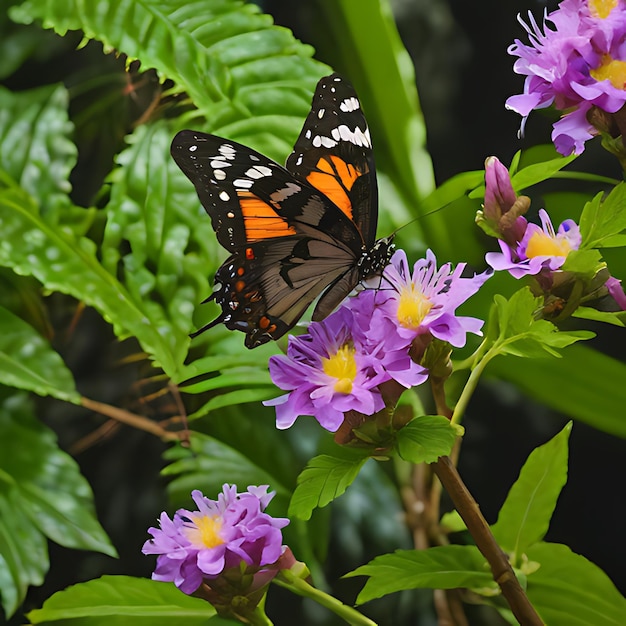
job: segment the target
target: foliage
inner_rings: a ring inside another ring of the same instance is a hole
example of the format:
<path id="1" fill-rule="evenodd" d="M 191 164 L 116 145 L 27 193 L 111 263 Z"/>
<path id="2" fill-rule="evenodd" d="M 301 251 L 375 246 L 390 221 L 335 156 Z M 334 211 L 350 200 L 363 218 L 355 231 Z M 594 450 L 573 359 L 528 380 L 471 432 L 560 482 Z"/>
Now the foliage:
<path id="1" fill-rule="evenodd" d="M 294 518 L 284 535 L 297 558 L 304 560 L 319 589 L 331 589 L 337 568 L 348 569 L 333 552 L 341 535 L 353 576 L 369 576 L 357 603 L 378 599 L 380 616 L 397 604 L 388 594 L 422 588 L 468 588 L 470 595 L 514 623 L 485 560 L 456 517 L 451 538 L 437 531 L 439 544 L 426 550 L 398 549 L 410 523 L 362 500 L 365 493 L 406 508 L 416 466 L 451 454 L 464 429 L 458 425 L 481 375 L 515 383 L 529 398 L 602 431 L 624 438 L 624 363 L 579 342 L 593 337 L 586 320 L 606 322 L 621 330 L 625 315 L 581 305 L 565 325 L 538 316 L 542 299 L 509 277 L 490 280 L 463 310 L 487 321 L 483 343 L 464 361 L 454 361 L 466 385 L 452 397 L 453 415 L 431 415 L 409 391 L 400 401 L 398 415 L 410 405 L 412 417 L 380 439 L 338 446 L 307 421 L 277 433 L 272 412 L 260 403 L 276 396 L 266 363 L 282 344 L 246 351 L 239 335 L 218 327 L 192 341 L 188 335 L 214 317 L 214 305 L 200 305 L 224 256 L 192 186 L 168 155 L 171 138 L 188 126 L 247 144 L 281 163 L 289 153 L 309 108 L 314 84 L 331 69 L 313 58 L 313 51 L 252 4 L 229 0 L 26 0 L 12 3 L 0 19 L 0 127 L 0 489 L 0 600 L 7 619 L 16 614 L 31 586 L 41 585 L 49 569 L 48 542 L 114 557 L 117 553 L 96 515 L 92 490 L 67 449 L 77 436 L 69 427 L 60 446 L 48 422 L 58 427 L 56 414 L 86 406 L 157 436 L 170 445 L 164 455 L 170 503 L 183 507 L 192 488 L 215 494 L 226 481 L 241 486 L 267 484 L 277 493 L 270 510 Z M 318 8 L 327 19 L 335 64 L 351 76 L 367 111 L 375 142 L 381 192 L 381 227 L 388 232 L 417 217 L 423 218 L 398 232 L 398 242 L 414 259 L 429 246 L 443 259 L 483 264 L 486 245 L 472 221 L 485 193 L 483 170 L 460 173 L 436 187 L 410 59 L 400 40 L 388 4 L 320 1 Z M 549 624 L 619 624 L 626 610 L 624 599 L 600 568 L 565 546 L 544 539 L 567 475 L 569 426 L 530 454 L 491 528 L 541 617 Z M 121 624 L 130 619 L 138 623 L 231 623 L 206 602 L 180 593 L 173 585 L 127 576 L 105 576 L 72 585 L 26 614 L 31 623 Z M 556 179 L 574 179 L 587 185 L 567 207 L 580 212 L 581 250 L 568 261 L 567 270 L 592 280 L 596 267 L 607 267 L 600 253 L 626 245 L 626 186 L 567 168 L 574 160 L 543 149 L 516 155 L 510 169 L 515 192 L 547 187 Z M 97 388 L 84 384 L 81 362 L 71 357 L 103 328 L 121 344 L 122 361 L 140 363 L 142 380 L 124 380 L 123 393 L 114 393 L 105 370 Z M 11 77 L 27 75 L 39 56 L 56 69 L 52 77 L 23 88 L 11 87 Z M 367 516 L 328 505 L 351 494 Z M 84 73 L 64 69 L 63 54 L 83 55 Z M 294 590 L 340 612 L 336 605 L 291 581 Z M 148 385 L 140 409 L 122 399 Z M 378 537 L 365 537 L 367 524 L 379 530 Z M 351 545 L 340 526 L 354 530 Z M 622 258 L 610 271 L 626 271 Z"/>

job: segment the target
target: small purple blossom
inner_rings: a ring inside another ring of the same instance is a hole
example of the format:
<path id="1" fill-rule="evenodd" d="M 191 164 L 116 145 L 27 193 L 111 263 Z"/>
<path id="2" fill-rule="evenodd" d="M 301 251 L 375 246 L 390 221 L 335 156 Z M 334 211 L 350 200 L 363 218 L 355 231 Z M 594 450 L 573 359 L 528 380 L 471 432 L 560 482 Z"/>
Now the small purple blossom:
<path id="1" fill-rule="evenodd" d="M 247 492 L 237 493 L 236 486 L 225 485 L 217 501 L 206 498 L 198 489 L 191 492 L 198 511 L 179 509 L 171 520 L 164 511 L 159 518 L 160 528 L 152 527 L 147 531 L 153 536 L 142 547 L 143 554 L 158 554 L 157 565 L 152 578 L 159 581 L 172 582 L 184 593 L 193 594 L 205 580 L 209 583 L 230 568 L 238 569 L 243 561 L 250 570 L 259 572 L 266 566 L 274 564 L 281 556 L 283 552 L 281 529 L 290 522 L 285 518 L 274 518 L 263 512 L 269 502 L 274 497 L 274 492 L 267 492 L 268 486 L 248 487 Z"/>
<path id="2" fill-rule="evenodd" d="M 589 113 L 594 106 L 610 115 L 619 111 L 626 102 L 626 8 L 624 0 L 614 0 L 611 4 L 594 0 L 564 0 L 558 9 L 544 17 L 543 29 L 529 13 L 529 25 L 520 20 L 529 37 L 530 46 L 517 39 L 509 49 L 510 54 L 519 57 L 514 64 L 514 72 L 526 76 L 523 94 L 512 96 L 506 102 L 507 107 L 523 116 L 522 129 L 531 110 L 544 108 L 552 104 L 565 114 L 553 127 L 552 139 L 558 151 L 565 155 L 582 153 L 586 140 L 598 133 L 590 121 Z M 554 28 L 548 27 L 549 22 Z"/>
<path id="3" fill-rule="evenodd" d="M 518 279 L 526 275 L 536 275 L 544 270 L 550 272 L 557 270 L 563 265 L 569 253 L 579 248 L 581 241 L 580 229 L 573 220 L 569 219 L 560 224 L 557 234 L 545 209 L 539 209 L 539 215 L 542 226 L 528 223 L 522 239 L 517 245 L 511 246 L 499 239 L 501 253 L 487 253 L 486 258 L 487 263 L 494 269 L 499 271 L 506 270 L 513 276 Z"/>
<path id="4" fill-rule="evenodd" d="M 384 404 L 377 385 L 391 377 L 373 364 L 373 359 L 364 349 L 364 339 L 359 332 L 351 310 L 343 306 L 322 322 L 313 322 L 309 325 L 308 333 L 297 337 L 289 336 L 287 355 L 271 356 L 269 363 L 270 374 L 275 384 L 290 393 L 263 403 L 276 407 L 277 427 L 283 429 L 290 427 L 300 415 L 313 415 L 326 430 L 335 432 L 344 420 L 344 413 L 353 410 L 369 416 L 383 408 Z"/>
<path id="5" fill-rule="evenodd" d="M 429 334 L 456 347 L 465 346 L 467 332 L 481 335 L 483 321 L 472 317 L 457 316 L 455 312 L 458 307 L 476 292 L 491 275 L 490 271 L 467 278 L 461 277 L 467 264 L 461 262 L 453 271 L 450 262 L 437 269 L 436 257 L 431 250 L 427 250 L 426 258 L 418 260 L 411 271 L 405 252 L 399 249 L 391 259 L 391 263 L 384 270 L 383 279 L 391 288 L 380 292 L 385 300 L 378 306 L 372 325 L 381 341 L 390 341 L 391 336 L 408 346 L 418 334 Z"/>
<path id="6" fill-rule="evenodd" d="M 605 284 L 609 294 L 615 301 L 619 307 L 622 311 L 626 311 L 626 294 L 624 291 L 620 280 L 611 276 L 607 280 Z"/>
<path id="7" fill-rule="evenodd" d="M 527 222 L 523 215 L 528 209 L 531 201 L 525 196 L 517 196 L 512 186 L 510 175 L 508 170 L 494 155 L 485 160 L 485 193 L 483 211 L 479 211 L 476 218 L 478 225 L 489 234 L 503 239 L 509 244 L 520 240 L 526 229 Z"/>

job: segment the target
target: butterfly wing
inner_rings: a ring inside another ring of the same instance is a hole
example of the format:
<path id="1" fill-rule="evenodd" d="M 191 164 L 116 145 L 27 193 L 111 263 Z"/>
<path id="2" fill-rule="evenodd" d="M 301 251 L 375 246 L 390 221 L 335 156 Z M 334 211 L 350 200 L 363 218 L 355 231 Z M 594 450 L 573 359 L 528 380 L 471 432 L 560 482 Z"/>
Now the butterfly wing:
<path id="1" fill-rule="evenodd" d="M 219 242 L 232 254 L 217 272 L 212 298 L 222 307 L 222 314 L 199 332 L 220 323 L 247 334 L 246 346 L 253 347 L 279 337 L 292 328 L 313 300 L 355 265 L 360 248 L 360 235 L 348 217 L 306 181 L 299 181 L 283 167 L 259 153 L 236 142 L 194 131 L 180 131 L 173 140 L 171 152 L 177 164 L 194 184 L 200 200 L 210 216 Z"/>
<path id="2" fill-rule="evenodd" d="M 305 180 L 331 200 L 352 222 L 360 234 L 362 248 L 368 250 L 373 247 L 376 235 L 378 208 L 377 184 L 370 132 L 356 93 L 351 84 L 336 73 L 319 80 L 314 94 L 311 109 L 292 153 L 287 159 L 286 168 L 300 180 Z"/>

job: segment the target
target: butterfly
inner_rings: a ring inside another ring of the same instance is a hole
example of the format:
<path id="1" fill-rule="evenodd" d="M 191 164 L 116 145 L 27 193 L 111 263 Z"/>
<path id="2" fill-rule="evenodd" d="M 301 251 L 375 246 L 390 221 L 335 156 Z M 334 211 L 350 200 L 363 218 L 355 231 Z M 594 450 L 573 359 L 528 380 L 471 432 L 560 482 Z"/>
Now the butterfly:
<path id="1" fill-rule="evenodd" d="M 315 90 L 311 108 L 293 150 L 284 167 L 251 148 L 225 138 L 185 129 L 174 137 L 171 147 L 173 159 L 194 185 L 200 200 L 210 217 L 219 242 L 231 255 L 217 270 L 213 291 L 207 301 L 214 301 L 223 309 L 219 316 L 192 335 L 197 335 L 220 323 L 230 329 L 246 332 L 245 345 L 252 348 L 281 337 L 297 323 L 314 300 L 318 299 L 311 319 L 321 321 L 361 282 L 382 272 L 393 251 L 392 237 L 376 240 L 378 209 L 377 185 L 370 133 L 354 88 L 338 74 L 320 79 Z"/>

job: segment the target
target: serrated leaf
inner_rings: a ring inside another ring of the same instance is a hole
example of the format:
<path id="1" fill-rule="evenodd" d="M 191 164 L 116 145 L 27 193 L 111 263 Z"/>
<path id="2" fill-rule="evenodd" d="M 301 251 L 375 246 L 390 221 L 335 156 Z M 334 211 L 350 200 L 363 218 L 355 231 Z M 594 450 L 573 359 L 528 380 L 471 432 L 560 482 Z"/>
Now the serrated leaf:
<path id="1" fill-rule="evenodd" d="M 220 492 L 224 483 L 236 484 L 241 488 L 251 485 L 267 484 L 280 497 L 287 498 L 291 492 L 279 476 L 272 475 L 261 468 L 250 458 L 224 443 L 212 437 L 194 431 L 190 436 L 191 448 L 189 452 L 175 447 L 167 456 L 176 460 L 165 468 L 162 474 L 176 477 L 168 484 L 168 490 L 178 501 L 188 498 L 192 489 L 199 489 L 208 495 Z"/>
<path id="2" fill-rule="evenodd" d="M 170 377 L 175 378 L 179 366 L 170 350 L 170 341 L 151 325 L 144 312 L 138 307 L 122 284 L 102 267 L 97 258 L 94 242 L 85 237 L 79 237 L 60 225 L 49 224 L 40 213 L 36 202 L 17 186 L 0 189 L 0 222 L 2 226 L 3 239 L 0 243 L 0 265 L 11 267 L 18 274 L 35 276 L 46 288 L 71 295 L 100 311 L 114 326 L 117 335 L 122 338 L 132 335 L 136 336 L 145 351 L 153 356 Z"/>
<path id="3" fill-rule="evenodd" d="M 134 59 L 140 59 L 143 66 L 156 68 L 162 78 L 171 78 L 176 84 L 172 91 L 186 92 L 208 123 L 201 129 L 239 139 L 253 136 L 252 145 L 269 156 L 283 160 L 290 151 L 300 126 L 310 107 L 310 95 L 317 79 L 327 71 L 326 67 L 311 59 L 313 48 L 300 43 L 285 29 L 274 26 L 269 16 L 261 14 L 258 7 L 235 0 L 218 0 L 207 4 L 205 0 L 172 0 L 153 2 L 130 3 L 125 0 L 111 0 L 105 12 L 97 2 L 67 4 L 66 0 L 29 0 L 11 13 L 14 20 L 28 22 L 37 17 L 62 36 L 69 30 L 82 30 L 88 38 L 96 39 Z"/>
<path id="4" fill-rule="evenodd" d="M 519 566 L 521 557 L 531 545 L 542 540 L 547 530 L 560 493 L 567 480 L 568 441 L 572 426 L 571 421 L 565 428 L 548 442 L 532 451 L 520 472 L 519 477 L 511 488 L 499 513 L 498 520 L 491 529 L 500 546 L 510 555 L 512 566 Z"/>
<path id="5" fill-rule="evenodd" d="M 0 384 L 32 391 L 43 396 L 49 395 L 79 405 L 80 397 L 75 388 L 73 377 L 58 353 L 28 324 L 3 307 L 0 307 Z"/>
<path id="6" fill-rule="evenodd" d="M 361 451 L 342 449 L 339 456 L 319 455 L 310 460 L 305 468 L 298 477 L 298 483 L 291 500 L 289 507 L 288 515 L 297 517 L 304 520 L 309 520 L 314 509 L 324 507 L 345 492 L 345 491 L 357 476 L 360 469 L 370 456 Z"/>
<path id="7" fill-rule="evenodd" d="M 345 576 L 350 577 L 365 575 L 369 577 L 363 589 L 357 597 L 357 605 L 399 591 L 418 588 L 449 589 L 468 587 L 480 588 L 491 587 L 496 588 L 488 564 L 475 546 L 448 545 L 435 547 L 424 550 L 405 550 L 377 557 L 367 565 L 359 567 Z"/>
<path id="8" fill-rule="evenodd" d="M 588 331 L 561 331 L 552 323 L 544 319 L 534 320 L 534 314 L 541 305 L 541 299 L 534 297 L 529 288 L 525 287 L 514 293 L 509 300 L 498 294 L 494 295 L 494 306 L 490 310 L 488 336 L 494 344 L 490 349 L 490 359 L 497 354 L 508 354 L 520 357 L 541 357 L 547 354 L 554 356 L 560 356 L 558 350 L 578 341 L 594 338 L 595 334 Z"/>
<path id="9" fill-rule="evenodd" d="M 47 542 L 44 535 L 36 528 L 27 511 L 18 489 L 10 484 L 13 478 L 0 467 L 0 597 L 5 614 L 10 617 L 24 600 L 29 586 L 42 584 L 49 565 Z"/>
<path id="10" fill-rule="evenodd" d="M 272 398 L 276 396 L 276 391 L 275 387 L 267 388 L 263 388 L 257 389 L 240 389 L 230 392 L 222 393 L 206 402 L 197 410 L 188 416 L 189 421 L 202 417 L 220 408 L 249 403 L 255 403 Z"/>
<path id="11" fill-rule="evenodd" d="M 449 455 L 457 436 L 457 430 L 453 427 L 448 419 L 442 416 L 436 415 L 432 416 L 421 416 L 414 419 L 396 433 L 397 450 L 401 458 L 412 463 L 434 463 L 441 456 Z"/>
<path id="12" fill-rule="evenodd" d="M 597 566 L 582 556 L 572 552 L 570 548 L 564 545 L 549 543 L 538 543 L 529 549 L 528 558 L 533 562 L 539 563 L 540 567 L 528 577 L 527 595 L 545 622 L 551 626 L 622 626 L 626 612 L 626 599 L 619 592 L 606 574 Z"/>
<path id="13" fill-rule="evenodd" d="M 182 621 L 189 626 L 233 624 L 233 622 L 216 617 L 216 610 L 205 601 L 184 594 L 172 584 L 125 576 L 104 576 L 98 579 L 74 585 L 55 594 L 45 602 L 42 608 L 31 611 L 27 616 L 32 624 L 45 624 L 66 623 L 78 621 L 85 626 L 126 625 L 132 620 L 132 624 L 150 626 L 170 626 L 177 621 Z"/>
<path id="14" fill-rule="evenodd" d="M 69 206 L 68 194 L 70 190 L 69 175 L 76 162 L 77 149 L 69 138 L 73 130 L 73 125 L 69 120 L 67 110 L 69 97 L 65 88 L 58 84 L 20 92 L 12 92 L 0 86 L 0 131 L 0 167 L 24 189 L 31 195 L 40 199 L 43 212 Z"/>
<path id="15" fill-rule="evenodd" d="M 193 311 L 209 291 L 208 272 L 216 264 L 218 246 L 210 221 L 198 202 L 194 192 L 169 155 L 169 147 L 174 132 L 169 124 L 162 122 L 138 128 L 128 140 L 129 146 L 117 156 L 118 169 L 114 172 L 101 253 L 102 263 L 106 270 L 122 282 L 136 307 L 142 311 L 151 325 L 159 330 L 178 368 L 182 368 L 190 342 L 189 333 L 195 329 L 192 319 Z"/>
<path id="16" fill-rule="evenodd" d="M 602 193 L 595 196 L 593 200 L 587 203 L 583 209 L 579 223 L 582 239 L 581 248 L 588 248 L 603 247 L 606 241 L 619 234 L 626 228 L 626 185 L 622 182 L 614 187 L 607 197 L 602 202 Z"/>
<path id="17" fill-rule="evenodd" d="M 4 610 L 10 614 L 23 599 L 28 585 L 41 583 L 48 567 L 46 537 L 66 547 L 92 550 L 115 556 L 115 551 L 95 515 L 92 492 L 73 459 L 57 447 L 55 434 L 33 417 L 30 403 L 24 394 L 5 395 L 0 406 L 0 484 L 0 555 L 6 565 L 10 580 L 5 580 L 1 588 Z"/>

